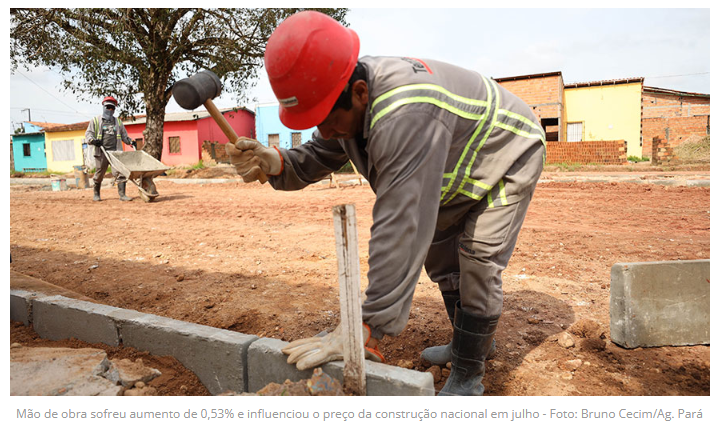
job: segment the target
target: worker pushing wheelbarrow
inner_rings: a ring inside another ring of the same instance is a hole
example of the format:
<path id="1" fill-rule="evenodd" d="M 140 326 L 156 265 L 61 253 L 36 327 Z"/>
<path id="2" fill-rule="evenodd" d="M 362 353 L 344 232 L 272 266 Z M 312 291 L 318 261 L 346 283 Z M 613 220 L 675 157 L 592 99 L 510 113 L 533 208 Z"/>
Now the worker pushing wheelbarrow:
<path id="1" fill-rule="evenodd" d="M 85 141 L 95 147 L 94 154 L 96 169 L 93 179 L 94 183 L 94 201 L 100 201 L 100 190 L 103 179 L 108 166 L 112 166 L 112 172 L 118 183 L 119 200 L 126 201 L 132 200 L 125 195 L 126 181 L 132 181 L 140 191 L 140 197 L 146 202 L 152 202 L 158 195 L 153 179 L 170 168 L 143 151 L 137 151 L 137 143 L 128 136 L 125 128 L 121 121 L 114 117 L 117 100 L 110 96 L 102 100 L 103 110 L 102 115 L 94 117 L 89 123 L 85 136 Z M 122 151 L 122 141 L 130 145 L 136 150 L 128 153 Z"/>
<path id="2" fill-rule="evenodd" d="M 113 168 L 138 187 L 140 196 L 144 202 L 152 202 L 159 195 L 153 180 L 157 176 L 162 174 L 170 167 L 168 167 L 142 150 L 128 151 L 107 151 L 101 146 L 102 151 L 112 167 Z"/>

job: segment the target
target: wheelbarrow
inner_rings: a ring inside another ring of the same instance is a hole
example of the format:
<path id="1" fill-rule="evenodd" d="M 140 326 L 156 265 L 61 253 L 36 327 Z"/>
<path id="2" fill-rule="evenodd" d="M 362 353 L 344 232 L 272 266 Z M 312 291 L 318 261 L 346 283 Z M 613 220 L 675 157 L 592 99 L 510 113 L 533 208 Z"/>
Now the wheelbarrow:
<path id="1" fill-rule="evenodd" d="M 154 177 L 162 174 L 170 168 L 159 161 L 142 150 L 137 151 L 106 151 L 104 147 L 100 146 L 111 166 L 138 187 L 141 199 L 146 202 L 152 202 L 159 194 L 153 181 Z"/>

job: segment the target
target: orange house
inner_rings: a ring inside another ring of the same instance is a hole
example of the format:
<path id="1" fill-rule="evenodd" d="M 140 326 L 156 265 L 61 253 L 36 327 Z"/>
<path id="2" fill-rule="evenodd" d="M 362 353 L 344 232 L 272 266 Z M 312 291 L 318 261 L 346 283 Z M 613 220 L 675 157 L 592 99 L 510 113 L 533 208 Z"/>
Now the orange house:
<path id="1" fill-rule="evenodd" d="M 165 113 L 161 162 L 168 166 L 189 165 L 194 165 L 202 159 L 203 145 L 206 149 L 218 144 L 222 146 L 229 141 L 207 111 L 193 111 L 181 113 Z M 255 137 L 255 113 L 243 107 L 227 108 L 219 110 L 239 136 Z M 143 132 L 146 127 L 146 116 L 137 117 L 134 121 L 123 121 L 129 136 L 137 141 L 139 150 L 144 144 Z M 125 150 L 129 150 L 128 146 L 124 144 Z"/>

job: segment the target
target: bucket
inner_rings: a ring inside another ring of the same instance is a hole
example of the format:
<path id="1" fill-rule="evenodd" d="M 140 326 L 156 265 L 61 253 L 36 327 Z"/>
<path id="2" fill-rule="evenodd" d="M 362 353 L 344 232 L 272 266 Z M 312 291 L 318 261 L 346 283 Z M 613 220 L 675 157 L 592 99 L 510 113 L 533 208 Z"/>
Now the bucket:
<path id="1" fill-rule="evenodd" d="M 64 191 L 68 190 L 67 184 L 66 183 L 66 179 L 52 179 L 51 182 L 53 191 Z"/>
<path id="2" fill-rule="evenodd" d="M 74 166 L 74 173 L 75 181 L 77 188 L 82 189 L 89 188 L 89 180 L 84 166 Z"/>

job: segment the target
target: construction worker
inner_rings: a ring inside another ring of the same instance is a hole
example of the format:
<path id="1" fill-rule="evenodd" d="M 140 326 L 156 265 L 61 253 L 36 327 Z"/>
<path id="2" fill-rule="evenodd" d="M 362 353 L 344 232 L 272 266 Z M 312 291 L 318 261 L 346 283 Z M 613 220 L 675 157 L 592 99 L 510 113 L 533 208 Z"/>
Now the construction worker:
<path id="1" fill-rule="evenodd" d="M 93 177 L 94 185 L 93 201 L 101 201 L 100 190 L 109 162 L 107 158 L 100 147 L 104 147 L 105 151 L 123 151 L 122 141 L 136 149 L 137 145 L 135 140 L 130 139 L 122 122 L 114 116 L 118 101 L 110 95 L 102 100 L 103 113 L 90 121 L 85 136 L 85 141 L 94 146 L 94 154 L 96 171 Z M 126 195 L 126 177 L 112 166 L 112 174 L 115 178 L 118 185 L 118 193 L 121 201 L 129 201 L 133 200 Z"/>
<path id="2" fill-rule="evenodd" d="M 245 182 L 255 181 L 261 169 L 275 190 L 297 190 L 322 179 L 351 160 L 376 193 L 369 246 L 368 284 L 362 308 L 367 359 L 383 360 L 376 346 L 383 335 L 397 336 L 407 324 L 414 290 L 423 264 L 430 278 L 438 285 L 455 332 L 450 345 L 426 348 L 421 357 L 437 365 L 451 361 L 451 374 L 439 395 L 482 395 L 485 358 L 491 353 L 503 302 L 501 275 L 509 260 L 543 166 L 545 155 L 545 134 L 533 112 L 526 104 L 492 80 L 474 72 L 434 60 L 405 57 L 358 57 L 359 41 L 357 34 L 326 15 L 306 10 L 284 20 L 268 40 L 264 63 L 274 92 L 280 103 L 279 116 L 284 125 L 292 129 L 318 128 L 311 140 L 294 149 L 264 148 L 259 142 L 244 137 L 226 147 L 233 163 Z M 343 338 L 339 328 L 329 335 L 292 342 L 284 351 L 300 370 L 341 358 Z"/>

